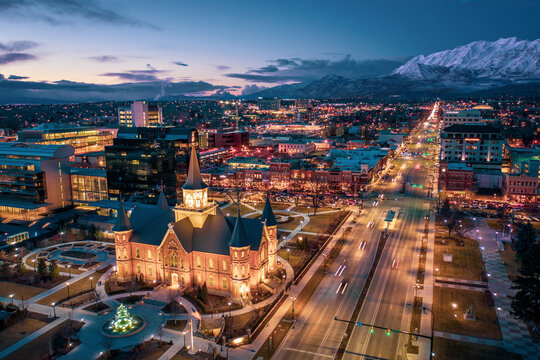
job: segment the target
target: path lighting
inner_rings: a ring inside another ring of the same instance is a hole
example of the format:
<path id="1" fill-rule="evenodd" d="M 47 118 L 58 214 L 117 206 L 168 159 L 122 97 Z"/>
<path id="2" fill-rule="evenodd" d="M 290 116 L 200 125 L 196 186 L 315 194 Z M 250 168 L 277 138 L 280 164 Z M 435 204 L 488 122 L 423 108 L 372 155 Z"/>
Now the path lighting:
<path id="1" fill-rule="evenodd" d="M 14 304 L 13 300 L 14 294 L 10 294 L 9 296 L 11 299 L 11 304 L 13 305 Z"/>
<path id="2" fill-rule="evenodd" d="M 292 301 L 292 319 L 294 322 L 294 304 L 296 300 L 296 297 L 291 296 L 290 298 Z"/>
<path id="3" fill-rule="evenodd" d="M 93 276 L 92 276 L 88 279 L 90 279 L 90 291 L 94 290 L 93 289 L 92 280 L 93 280 Z"/>
<path id="4" fill-rule="evenodd" d="M 290 261 L 290 250 L 291 249 L 287 248 L 287 256 L 288 254 L 287 259 L 289 263 Z"/>
<path id="5" fill-rule="evenodd" d="M 229 313 L 229 317 L 231 317 L 231 304 L 233 303 L 229 302 L 228 301 Z"/>
<path id="6" fill-rule="evenodd" d="M 57 303 L 54 302 L 51 304 L 53 308 L 53 314 L 56 319 L 55 304 Z"/>
<path id="7" fill-rule="evenodd" d="M 66 283 L 67 287 L 68 299 L 70 298 L 70 292 L 69 287 L 70 283 L 68 282 Z"/>

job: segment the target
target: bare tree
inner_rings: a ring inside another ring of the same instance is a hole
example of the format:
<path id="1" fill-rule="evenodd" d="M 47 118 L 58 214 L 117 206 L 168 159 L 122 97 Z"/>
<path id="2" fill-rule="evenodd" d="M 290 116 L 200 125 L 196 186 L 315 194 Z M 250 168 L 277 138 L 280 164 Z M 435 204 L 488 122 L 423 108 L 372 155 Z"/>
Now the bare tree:
<path id="1" fill-rule="evenodd" d="M 471 219 L 467 217 L 463 217 L 458 220 L 458 223 L 456 227 L 455 226 L 455 231 L 456 233 L 459 237 L 461 239 L 469 232 L 473 229 L 474 229 L 474 225 Z"/>
<path id="2" fill-rule="evenodd" d="M 320 176 L 317 175 L 317 173 L 313 173 L 310 179 L 305 182 L 307 190 L 310 195 L 312 199 L 312 204 L 314 211 L 313 215 L 316 215 L 318 209 L 321 203 L 322 197 L 322 193 L 324 186 L 323 182 Z"/>

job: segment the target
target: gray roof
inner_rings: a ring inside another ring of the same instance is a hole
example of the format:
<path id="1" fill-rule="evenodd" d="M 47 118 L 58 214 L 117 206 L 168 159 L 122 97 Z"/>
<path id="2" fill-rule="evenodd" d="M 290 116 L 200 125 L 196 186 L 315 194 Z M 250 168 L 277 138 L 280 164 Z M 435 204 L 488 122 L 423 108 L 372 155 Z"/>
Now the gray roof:
<path id="1" fill-rule="evenodd" d="M 250 245 L 250 241 L 243 224 L 242 218 L 239 215 L 236 219 L 236 223 L 229 243 L 231 247 L 245 247 Z"/>
<path id="2" fill-rule="evenodd" d="M 204 182 L 201 176 L 199 165 L 199 161 L 197 157 L 196 151 L 194 147 L 192 147 L 190 157 L 188 176 L 186 181 L 182 188 L 187 190 L 191 190 L 204 189 L 208 187 Z"/>
<path id="3" fill-rule="evenodd" d="M 8 142 L 4 143 L 0 143 L 0 157 L 8 155 L 14 155 L 44 158 L 68 158 L 74 154 L 74 148 L 69 145 L 48 145 L 20 142 Z"/>
<path id="4" fill-rule="evenodd" d="M 167 231 L 170 223 L 174 223 L 173 230 L 184 248 L 188 253 L 195 251 L 225 255 L 230 255 L 229 245 L 235 246 L 233 234 L 236 223 L 236 217 L 225 217 L 219 212 L 215 215 L 209 215 L 202 228 L 194 227 L 190 219 L 186 217 L 176 222 L 173 210 L 167 210 L 138 206 L 133 209 L 130 220 L 134 228 L 132 240 L 134 242 L 159 246 Z M 263 233 L 263 223 L 258 219 L 242 218 L 243 234 L 240 238 L 239 246 L 250 246 L 252 250 L 259 250 Z"/>

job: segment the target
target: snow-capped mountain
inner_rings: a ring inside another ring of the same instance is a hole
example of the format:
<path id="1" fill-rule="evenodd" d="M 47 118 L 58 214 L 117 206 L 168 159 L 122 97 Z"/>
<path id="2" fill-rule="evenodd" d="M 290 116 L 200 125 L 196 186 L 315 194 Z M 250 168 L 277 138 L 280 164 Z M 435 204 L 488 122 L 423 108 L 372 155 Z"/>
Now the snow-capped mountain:
<path id="1" fill-rule="evenodd" d="M 540 39 L 530 41 L 513 38 L 502 38 L 494 42 L 484 41 L 476 41 L 456 48 L 435 53 L 426 56 L 422 55 L 417 56 L 395 70 L 392 74 L 398 74 L 414 80 L 439 80 L 443 79 L 462 80 L 474 78 L 505 79 L 511 80 L 528 79 L 540 79 Z"/>

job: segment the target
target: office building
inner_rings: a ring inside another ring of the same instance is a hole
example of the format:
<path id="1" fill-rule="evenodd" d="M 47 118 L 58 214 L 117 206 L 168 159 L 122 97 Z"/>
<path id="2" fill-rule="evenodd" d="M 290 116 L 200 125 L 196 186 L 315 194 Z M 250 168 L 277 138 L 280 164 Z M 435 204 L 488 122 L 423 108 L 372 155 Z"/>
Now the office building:
<path id="1" fill-rule="evenodd" d="M 161 106 L 150 104 L 146 101 L 135 101 L 130 106 L 118 107 L 118 118 L 119 126 L 124 127 L 149 127 L 162 125 L 162 111 Z"/>
<path id="2" fill-rule="evenodd" d="M 443 117 L 443 123 L 442 127 L 443 129 L 449 126 L 457 124 L 487 124 L 494 121 L 493 119 L 486 118 L 480 109 L 469 109 L 471 110 L 449 111 L 445 111 Z"/>
<path id="3" fill-rule="evenodd" d="M 70 169 L 71 179 L 72 200 L 74 204 L 90 204 L 97 201 L 108 199 L 107 176 L 105 168 L 89 167 L 73 167 Z"/>
<path id="4" fill-rule="evenodd" d="M 198 132 L 194 129 L 190 129 L 171 127 L 121 127 L 116 138 L 111 146 L 106 147 L 105 153 L 107 172 L 107 182 L 110 199 L 119 199 L 121 194 L 123 200 L 136 194 L 141 197 L 140 201 L 148 200 L 148 195 L 153 196 L 159 187 L 163 187 L 168 198 L 177 198 L 176 190 L 185 179 L 189 157 L 188 152 L 189 146 L 198 144 Z"/>
<path id="5" fill-rule="evenodd" d="M 69 145 L 46 145 L 15 142 L 0 143 L 0 217 L 13 217 L 23 219 L 34 219 L 53 210 L 66 207 L 71 205 L 70 165 L 69 160 L 74 153 L 73 147 Z"/>
<path id="6" fill-rule="evenodd" d="M 225 131 L 209 132 L 207 133 L 208 139 L 208 148 L 228 148 L 232 147 L 238 150 L 240 150 L 244 147 L 248 148 L 250 144 L 249 139 L 249 132 L 241 130 L 234 131 Z"/>
<path id="7" fill-rule="evenodd" d="M 112 144 L 114 135 L 112 131 L 104 130 L 93 127 L 81 127 L 76 125 L 43 123 L 36 127 L 22 130 L 18 132 L 18 141 L 22 142 L 37 143 L 45 145 L 69 145 L 73 147 L 75 155 L 78 155 L 87 153 L 104 151 L 104 147 Z"/>

